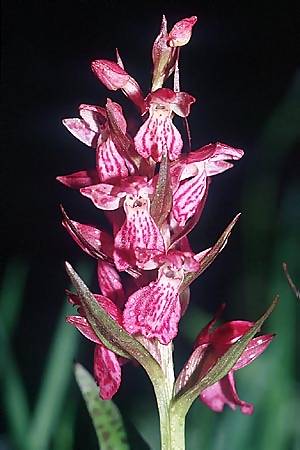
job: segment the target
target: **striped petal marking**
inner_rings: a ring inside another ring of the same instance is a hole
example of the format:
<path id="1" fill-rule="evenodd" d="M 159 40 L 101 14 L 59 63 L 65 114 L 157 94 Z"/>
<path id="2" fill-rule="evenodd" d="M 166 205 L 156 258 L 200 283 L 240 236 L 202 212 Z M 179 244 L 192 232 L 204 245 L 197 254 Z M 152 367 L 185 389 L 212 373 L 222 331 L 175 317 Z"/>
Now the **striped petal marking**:
<path id="1" fill-rule="evenodd" d="M 202 162 L 202 171 L 200 167 L 199 167 L 197 175 L 182 182 L 177 190 L 173 196 L 173 205 L 172 214 L 174 218 L 180 226 L 184 226 L 188 219 L 194 215 L 199 204 L 203 200 L 205 196 L 206 187 L 207 181 L 207 175 Z"/>
<path id="2" fill-rule="evenodd" d="M 147 338 L 156 338 L 163 344 L 167 344 L 173 340 L 177 334 L 181 310 L 178 291 L 183 278 L 183 269 L 175 270 L 166 264 L 160 269 L 157 281 L 151 283 L 147 286 L 140 289 L 130 296 L 125 306 L 124 315 L 124 328 L 131 334 L 140 334 Z"/>
<path id="3" fill-rule="evenodd" d="M 112 182 L 120 178 L 126 178 L 129 174 L 125 159 L 121 155 L 118 151 L 113 141 L 110 136 L 104 141 L 99 143 L 96 150 L 96 163 L 97 171 L 99 178 L 102 182 Z"/>
<path id="4" fill-rule="evenodd" d="M 105 400 L 110 400 L 118 390 L 121 382 L 121 369 L 119 361 L 117 356 L 111 351 L 107 349 L 101 345 L 96 345 L 94 355 L 94 373 L 95 379 L 99 387 L 99 393 L 101 398 Z"/>
<path id="5" fill-rule="evenodd" d="M 163 238 L 158 228 L 150 214 L 150 200 L 147 192 L 141 190 L 137 193 L 127 194 L 124 200 L 124 209 L 126 216 L 126 220 L 117 234 L 115 238 L 115 244 L 114 261 L 118 270 L 122 271 L 134 266 L 143 267 L 143 264 L 136 259 L 136 249 L 140 250 L 147 249 L 151 251 L 155 254 L 164 252 L 164 243 Z"/>
<path id="6" fill-rule="evenodd" d="M 150 107 L 150 113 L 149 117 L 139 130 L 135 138 L 135 144 L 137 152 L 144 158 L 152 157 L 155 161 L 160 162 L 164 149 L 168 148 L 168 155 L 170 160 L 174 160 L 179 157 L 183 144 L 181 136 L 179 132 L 172 122 L 171 116 L 171 109 L 169 105 L 157 105 L 157 104 Z"/>

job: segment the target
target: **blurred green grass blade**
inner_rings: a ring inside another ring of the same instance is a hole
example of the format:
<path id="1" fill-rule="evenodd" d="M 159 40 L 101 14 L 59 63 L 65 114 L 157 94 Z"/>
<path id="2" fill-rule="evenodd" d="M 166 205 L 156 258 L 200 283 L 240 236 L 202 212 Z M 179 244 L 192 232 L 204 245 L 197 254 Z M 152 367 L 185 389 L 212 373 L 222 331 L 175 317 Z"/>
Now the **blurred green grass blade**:
<path id="1" fill-rule="evenodd" d="M 28 266 L 23 262 L 15 258 L 7 264 L 0 291 L 0 339 L 1 343 L 0 362 L 0 373 L 4 410 L 11 439 L 15 448 L 21 448 L 24 441 L 24 436 L 28 427 L 29 415 L 29 410 L 28 401 L 23 383 L 22 377 L 16 363 L 11 346 L 10 340 L 16 326 L 22 305 L 22 302 L 28 270 Z"/>
<path id="2" fill-rule="evenodd" d="M 295 410 L 294 405 L 294 399 L 297 395 L 295 378 L 296 370 L 296 357 L 297 353 L 296 336 L 297 325 L 296 319 L 300 312 L 299 303 L 290 289 L 282 269 L 282 261 L 286 259 L 295 276 L 296 281 L 300 277 L 298 248 L 300 244 L 299 230 L 300 226 L 300 217 L 296 215 L 294 205 L 300 202 L 298 186 L 290 186 L 285 195 L 282 207 L 280 225 L 278 229 L 278 236 L 273 259 L 269 288 L 270 292 L 279 292 L 281 299 L 280 314 L 275 314 L 270 320 L 269 324 L 278 334 L 276 341 L 276 357 L 273 361 L 272 368 L 273 375 L 269 387 L 264 406 L 266 411 L 264 425 L 261 435 L 260 450 L 265 449 L 267 444 L 273 450 L 281 450 L 287 448 L 297 432 L 294 419 Z"/>
<path id="3" fill-rule="evenodd" d="M 9 339 L 13 332 L 19 316 L 22 305 L 22 302 L 24 294 L 26 280 L 28 272 L 28 265 L 18 259 L 14 259 L 7 264 L 3 277 L 3 279 L 0 290 L 0 316 L 5 332 L 6 339 Z"/>
<path id="4" fill-rule="evenodd" d="M 75 423 L 77 404 L 77 399 L 68 396 L 67 400 L 65 400 L 65 404 L 63 410 L 63 412 L 60 418 L 58 426 L 56 429 L 54 439 L 52 450 L 73 450 L 74 446 L 75 434 Z"/>
<path id="5" fill-rule="evenodd" d="M 123 421 L 117 406 L 110 400 L 102 400 L 99 396 L 99 390 L 93 378 L 85 368 L 79 364 L 76 364 L 75 369 L 75 373 L 76 379 L 86 403 L 87 408 L 91 417 L 101 450 L 129 450 L 129 447 L 126 432 L 124 428 Z"/>
<path id="6" fill-rule="evenodd" d="M 52 343 L 48 357 L 42 383 L 27 437 L 27 450 L 45 450 L 49 448 L 50 440 L 54 436 L 62 411 L 67 391 L 73 372 L 73 361 L 76 354 L 80 335 L 76 329 L 66 324 L 65 319 L 67 315 L 74 314 L 74 310 L 65 300 Z M 85 274 L 86 279 L 90 278 L 87 266 L 80 267 L 80 271 Z"/>
<path id="7" fill-rule="evenodd" d="M 16 449 L 22 449 L 29 422 L 29 409 L 28 402 L 22 379 L 8 341 L 5 336 L 3 328 L 1 326 L 1 353 L 4 361 L 3 368 L 1 372 L 1 385 L 4 411 L 7 422 L 10 438 L 13 444 Z"/>
<path id="8" fill-rule="evenodd" d="M 250 167 L 248 180 L 245 185 L 243 202 L 246 218 L 241 222 L 246 259 L 245 264 L 245 300 L 249 306 L 253 306 L 252 295 L 255 288 L 265 298 L 267 298 L 267 287 L 266 278 L 269 274 L 270 249 L 273 245 L 274 233 L 274 220 L 277 215 L 278 197 L 281 184 L 281 174 L 288 158 L 288 152 L 299 139 L 300 131 L 299 123 L 300 111 L 300 77 L 298 72 L 295 77 L 280 104 L 275 108 L 266 124 L 256 147 L 260 150 L 257 154 L 257 158 L 253 158 L 252 167 Z M 258 273 L 257 267 L 262 268 Z"/>

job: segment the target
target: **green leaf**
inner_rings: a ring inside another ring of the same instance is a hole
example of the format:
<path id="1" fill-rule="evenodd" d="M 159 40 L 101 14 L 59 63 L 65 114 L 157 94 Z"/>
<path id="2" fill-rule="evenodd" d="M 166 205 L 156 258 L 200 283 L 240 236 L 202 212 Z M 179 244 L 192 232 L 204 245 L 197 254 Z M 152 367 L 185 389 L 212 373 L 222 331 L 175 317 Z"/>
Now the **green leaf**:
<path id="1" fill-rule="evenodd" d="M 169 160 L 167 154 L 164 154 L 161 161 L 160 166 L 157 183 L 152 202 L 151 203 L 151 215 L 156 223 L 160 227 L 164 223 L 166 219 L 169 214 L 172 207 L 172 192 L 170 178 L 170 165 Z"/>
<path id="2" fill-rule="evenodd" d="M 196 272 L 189 273 L 185 275 L 184 279 L 180 287 L 180 293 L 182 292 L 196 279 L 208 268 L 218 255 L 222 251 L 226 244 L 234 226 L 238 220 L 241 214 L 237 214 L 232 221 L 227 227 L 214 245 L 206 254 L 200 263 L 200 269 Z"/>
<path id="3" fill-rule="evenodd" d="M 200 379 L 196 379 L 191 386 L 187 383 L 186 386 L 181 389 L 175 397 L 173 408 L 187 412 L 193 402 L 203 390 L 214 384 L 224 377 L 232 368 L 238 360 L 246 348 L 249 342 L 260 329 L 264 322 L 272 312 L 278 303 L 278 296 L 276 296 L 269 308 L 245 335 L 241 338 L 233 345 L 229 349 L 206 374 L 205 376 Z"/>
<path id="4" fill-rule="evenodd" d="M 75 364 L 75 376 L 80 389 L 85 401 L 96 432 L 100 448 L 103 450 L 129 450 L 126 432 L 124 428 L 123 420 L 117 407 L 111 400 L 102 400 L 99 396 L 99 390 L 93 378 L 85 368 L 79 364 Z"/>
<path id="5" fill-rule="evenodd" d="M 141 343 L 127 332 L 114 320 L 106 312 L 96 301 L 93 295 L 83 281 L 68 262 L 66 264 L 66 269 L 72 283 L 76 290 L 79 297 L 87 319 L 93 330 L 104 345 L 115 353 L 123 357 L 136 359 L 145 369 L 152 381 L 163 377 L 163 373 L 158 363 Z"/>

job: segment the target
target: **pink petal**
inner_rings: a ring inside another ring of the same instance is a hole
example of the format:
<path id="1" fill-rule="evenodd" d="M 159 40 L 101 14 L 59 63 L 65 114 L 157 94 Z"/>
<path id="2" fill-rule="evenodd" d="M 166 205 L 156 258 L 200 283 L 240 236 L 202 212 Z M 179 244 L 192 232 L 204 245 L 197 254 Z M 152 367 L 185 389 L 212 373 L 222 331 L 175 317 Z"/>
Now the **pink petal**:
<path id="1" fill-rule="evenodd" d="M 87 124 L 84 120 L 77 118 L 73 118 L 69 119 L 65 119 L 62 121 L 64 125 L 71 133 L 74 136 L 82 142 L 87 145 L 91 147 L 95 147 L 97 142 L 98 137 L 98 133 L 97 133 L 89 128 Z"/>
<path id="2" fill-rule="evenodd" d="M 179 224 L 180 226 L 184 226 L 188 219 L 194 215 L 201 202 L 205 200 L 206 186 L 207 180 L 206 173 L 203 171 L 196 176 L 181 183 L 180 187 L 176 191 L 173 196 L 173 206 L 172 213 L 175 219 Z"/>
<path id="3" fill-rule="evenodd" d="M 114 259 L 117 269 L 121 271 L 134 266 L 143 267 L 143 262 L 136 260 L 136 256 L 135 249 L 141 250 L 148 249 L 155 254 L 158 252 L 164 252 L 164 245 L 163 238 L 157 226 L 149 213 L 149 204 L 145 203 L 145 199 L 132 200 L 132 207 L 127 199 L 124 204 L 125 211 L 127 216 L 126 220 L 117 234 L 115 238 L 115 246 Z"/>
<path id="4" fill-rule="evenodd" d="M 178 376 L 176 380 L 175 387 L 175 394 L 177 394 L 181 389 L 185 388 L 195 371 L 199 366 L 202 362 L 206 354 L 206 350 L 209 344 L 204 344 L 195 348 L 195 349 L 185 364 Z M 199 376 L 197 373 L 197 379 Z"/>
<path id="5" fill-rule="evenodd" d="M 122 285 L 120 277 L 118 273 L 114 267 L 110 264 L 104 261 L 98 260 L 98 270 L 97 268 L 98 280 L 99 286 L 101 291 L 104 296 L 112 300 L 114 304 L 116 304 L 119 308 L 123 308 L 125 301 L 125 294 Z"/>
<path id="6" fill-rule="evenodd" d="M 100 107 L 95 105 L 81 104 L 79 107 L 79 111 L 80 115 L 88 125 L 90 129 L 96 133 L 101 133 L 101 132 L 106 121 L 106 113 L 105 108 Z"/>
<path id="7" fill-rule="evenodd" d="M 126 85 L 124 86 L 123 91 L 127 96 L 140 110 L 141 114 L 144 114 L 146 110 L 146 104 L 140 87 L 138 83 L 130 76 L 128 81 Z"/>
<path id="8" fill-rule="evenodd" d="M 82 171 L 76 172 L 71 174 L 62 176 L 57 176 L 59 177 L 55 178 L 63 184 L 71 188 L 76 189 L 77 189 L 99 183 L 98 173 L 94 170 L 84 170 Z"/>
<path id="9" fill-rule="evenodd" d="M 121 312 L 117 305 L 109 298 L 106 297 L 102 295 L 97 294 L 93 294 L 98 304 L 120 325 L 122 324 L 123 317 Z"/>
<path id="10" fill-rule="evenodd" d="M 204 390 L 200 395 L 201 401 L 207 405 L 211 409 L 216 412 L 221 412 L 226 404 L 232 409 L 234 410 L 238 407 L 240 407 L 242 413 L 245 414 L 250 415 L 253 413 L 254 409 L 253 405 L 244 401 L 240 400 L 237 393 L 235 385 L 233 372 L 231 371 L 221 380 L 213 385 Z"/>
<path id="11" fill-rule="evenodd" d="M 118 390 L 121 382 L 121 369 L 120 364 L 116 355 L 112 352 L 101 345 L 96 345 L 95 349 L 94 358 L 94 375 L 99 388 L 100 397 L 105 400 L 108 400 L 112 398 Z"/>
<path id="12" fill-rule="evenodd" d="M 168 36 L 168 43 L 170 47 L 174 47 L 186 45 L 189 41 L 191 37 L 192 29 L 196 22 L 197 22 L 197 16 L 193 16 L 189 18 L 186 18 L 176 23 L 173 27 Z"/>
<path id="13" fill-rule="evenodd" d="M 64 213 L 63 224 L 75 241 L 85 252 L 94 257 L 96 253 L 102 252 L 108 256 L 112 256 L 113 248 L 113 243 L 112 239 L 109 234 L 92 226 L 84 224 L 71 220 Z"/>
<path id="14" fill-rule="evenodd" d="M 243 150 L 229 146 L 223 143 L 218 142 L 216 143 L 211 143 L 201 148 L 190 153 L 186 159 L 186 164 L 190 164 L 198 162 L 207 160 L 216 162 L 217 161 L 233 160 L 237 160 L 241 158 L 244 154 Z"/>
<path id="15" fill-rule="evenodd" d="M 66 318 L 66 322 L 67 322 L 74 326 L 88 339 L 98 344 L 101 344 L 101 342 L 89 324 L 86 318 L 85 318 L 81 316 L 69 316 Z"/>
<path id="16" fill-rule="evenodd" d="M 121 311 L 115 303 L 110 299 L 102 295 L 98 294 L 93 294 L 94 298 L 99 305 L 120 325 L 122 325 L 122 320 L 123 320 Z M 84 326 L 86 323 L 91 330 L 92 329 L 84 317 L 84 310 L 83 312 L 83 316 L 69 316 L 69 322 L 77 325 L 78 324 Z M 68 299 L 71 304 L 77 306 L 81 307 L 81 301 L 78 295 L 71 292 L 67 291 Z M 84 319 L 83 321 L 80 319 Z"/>
<path id="17" fill-rule="evenodd" d="M 156 115 L 155 117 L 150 115 L 144 124 L 140 128 L 134 139 L 136 150 L 142 157 L 147 158 L 150 156 L 156 161 L 160 161 L 163 152 L 166 148 L 168 151 L 169 160 L 175 160 L 180 154 L 183 144 L 181 136 L 179 132 L 172 122 L 171 118 L 164 115 Z"/>
<path id="18" fill-rule="evenodd" d="M 251 340 L 243 353 L 233 368 L 234 371 L 242 368 L 248 365 L 264 352 L 271 342 L 274 336 L 270 334 L 266 334 L 268 335 L 263 335 L 255 338 Z"/>
<path id="19" fill-rule="evenodd" d="M 132 334 L 140 334 L 147 338 L 157 338 L 163 344 L 168 344 L 177 334 L 177 328 L 180 317 L 180 305 L 178 293 L 171 283 L 152 282 L 147 286 L 142 288 L 130 296 L 125 306 L 124 315 L 124 326 L 127 331 Z"/>
<path id="20" fill-rule="evenodd" d="M 227 347 L 235 343 L 239 339 L 247 333 L 254 324 L 253 322 L 245 321 L 239 321 L 238 320 L 234 321 L 226 322 L 218 327 L 211 333 L 210 338 L 210 342 L 216 350 L 221 351 L 224 349 L 224 353 L 227 349 Z"/>
<path id="21" fill-rule="evenodd" d="M 189 115 L 191 106 L 196 100 L 194 97 L 185 92 L 177 92 L 176 95 L 176 100 L 173 106 L 173 110 L 175 113 L 181 117 L 186 117 Z"/>
<path id="22" fill-rule="evenodd" d="M 112 191 L 114 186 L 107 184 L 102 183 L 100 184 L 80 189 L 80 192 L 85 196 L 91 199 L 96 207 L 105 210 L 114 210 L 119 208 L 120 204 L 121 198 L 110 194 Z"/>
<path id="23" fill-rule="evenodd" d="M 101 143 L 97 146 L 96 159 L 96 163 L 97 171 L 99 178 L 102 182 L 112 182 L 121 178 L 128 177 L 129 173 L 127 168 L 125 159 L 123 158 L 117 150 L 110 136 L 107 140 Z"/>
<path id="24" fill-rule="evenodd" d="M 103 59 L 101 60 L 96 60 L 92 62 L 92 69 L 95 74 L 99 79 L 108 89 L 112 90 L 116 90 L 124 87 L 129 80 L 129 76 L 126 71 L 122 68 L 116 63 L 108 60 Z"/>

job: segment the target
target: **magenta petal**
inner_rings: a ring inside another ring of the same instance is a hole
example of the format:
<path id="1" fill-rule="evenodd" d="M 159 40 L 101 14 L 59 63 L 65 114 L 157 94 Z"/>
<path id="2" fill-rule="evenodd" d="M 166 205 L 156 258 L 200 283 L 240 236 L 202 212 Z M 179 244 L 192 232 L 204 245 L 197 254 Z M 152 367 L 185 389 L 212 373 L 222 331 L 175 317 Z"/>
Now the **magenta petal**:
<path id="1" fill-rule="evenodd" d="M 186 18 L 176 23 L 173 27 L 168 36 L 168 43 L 170 47 L 174 47 L 186 45 L 189 41 L 191 37 L 193 27 L 197 21 L 197 16 L 193 16 L 189 18 Z"/>
<path id="2" fill-rule="evenodd" d="M 98 133 L 97 133 L 89 128 L 87 124 L 84 120 L 77 118 L 72 118 L 70 119 L 64 119 L 63 122 L 64 126 L 78 139 L 85 144 L 91 147 L 95 147 L 98 137 Z"/>
<path id="3" fill-rule="evenodd" d="M 226 404 L 232 409 L 234 410 L 238 407 L 240 407 L 242 413 L 249 415 L 253 413 L 254 409 L 253 405 L 244 401 L 240 400 L 236 391 L 233 372 L 229 372 L 225 377 L 218 382 L 204 390 L 200 395 L 200 399 L 211 409 L 216 412 L 221 412 Z"/>
<path id="4" fill-rule="evenodd" d="M 84 224 L 71 220 L 65 215 L 63 220 L 63 224 L 78 245 L 87 253 L 92 256 L 95 256 L 95 253 L 102 252 L 108 256 L 112 257 L 113 249 L 113 243 L 112 239 L 109 234 L 92 226 Z"/>
<path id="5" fill-rule="evenodd" d="M 103 142 L 98 144 L 97 149 L 96 165 L 99 178 L 102 182 L 111 182 L 117 179 L 122 178 L 128 177 L 129 174 L 125 159 L 121 155 L 110 137 Z"/>
<path id="6" fill-rule="evenodd" d="M 183 181 L 173 196 L 173 208 L 172 212 L 175 220 L 179 223 L 180 226 L 184 226 L 187 220 L 194 215 L 200 203 L 205 200 L 205 196 L 206 190 L 207 179 L 205 171 L 202 171 L 196 176 L 190 179 Z"/>
<path id="7" fill-rule="evenodd" d="M 268 335 L 263 335 L 255 338 L 250 341 L 243 353 L 233 368 L 234 371 L 242 368 L 248 365 L 264 352 L 271 342 L 274 336 L 270 334 L 266 334 Z"/>
<path id="8" fill-rule="evenodd" d="M 106 120 L 106 113 L 105 108 L 94 105 L 82 104 L 79 107 L 79 111 L 80 115 L 88 125 L 91 130 L 97 133 L 101 133 L 103 125 L 105 124 Z"/>
<path id="9" fill-rule="evenodd" d="M 147 158 L 150 156 L 156 161 L 160 161 L 163 153 L 167 148 L 168 154 L 170 160 L 174 160 L 179 157 L 183 144 L 181 136 L 176 127 L 174 126 L 170 117 L 155 115 L 150 115 L 146 122 L 142 125 L 134 139 L 137 151 L 142 157 Z"/>
<path id="10" fill-rule="evenodd" d="M 81 316 L 68 316 L 66 319 L 67 322 L 74 326 L 88 339 L 98 344 L 101 344 L 101 342 L 89 324 L 86 318 L 85 318 Z"/>
<path id="11" fill-rule="evenodd" d="M 177 329 L 180 316 L 180 308 L 179 295 L 172 287 L 158 282 L 152 282 L 147 286 L 140 289 L 130 296 L 125 306 L 124 315 L 124 326 L 129 333 L 134 334 L 141 334 L 147 338 L 157 338 L 163 344 L 168 344 L 177 334 Z"/>
<path id="12" fill-rule="evenodd" d="M 86 187 L 79 190 L 85 196 L 91 199 L 95 206 L 101 209 L 106 210 L 114 210 L 120 207 L 120 198 L 110 194 L 114 186 L 107 184 L 99 184 L 94 186 Z"/>
<path id="13" fill-rule="evenodd" d="M 125 299 L 125 294 L 122 285 L 120 277 L 114 266 L 104 261 L 98 260 L 98 270 L 97 270 L 99 286 L 101 291 L 104 296 L 110 299 L 120 308 L 124 307 Z"/>
<path id="14" fill-rule="evenodd" d="M 71 174 L 62 176 L 57 176 L 59 177 L 55 178 L 63 184 L 69 187 L 74 189 L 78 189 L 99 183 L 100 180 L 99 180 L 97 172 L 94 170 L 82 170 L 84 171 L 79 171 Z"/>
<path id="15" fill-rule="evenodd" d="M 133 212 L 127 213 L 127 218 L 115 238 L 115 246 L 114 259 L 117 269 L 121 271 L 136 265 L 143 268 L 143 261 L 136 260 L 136 250 L 142 249 L 140 250 L 148 249 L 153 252 L 153 255 L 164 252 L 164 245 L 163 238 L 157 226 L 147 210 L 143 206 L 134 208 Z M 131 207 L 127 205 L 127 210 Z"/>
<path id="16" fill-rule="evenodd" d="M 116 355 L 112 352 L 101 345 L 96 345 L 95 349 L 94 358 L 94 375 L 99 388 L 100 397 L 105 400 L 110 400 L 118 390 L 121 382 L 121 369 L 120 364 Z"/>
<path id="17" fill-rule="evenodd" d="M 92 62 L 92 69 L 93 71 L 99 79 L 108 89 L 112 90 L 116 90 L 124 87 L 129 80 L 129 76 L 125 70 L 116 63 L 112 61 L 101 59 L 103 60 L 96 60 Z"/>
<path id="18" fill-rule="evenodd" d="M 176 95 L 176 101 L 173 106 L 173 111 L 178 115 L 181 117 L 186 117 L 189 115 L 191 106 L 196 100 L 194 97 L 189 94 L 185 92 L 177 92 Z"/>
<path id="19" fill-rule="evenodd" d="M 247 321 L 235 320 L 237 321 L 230 321 L 223 324 L 218 327 L 211 333 L 210 338 L 210 342 L 218 351 L 224 349 L 226 351 L 228 346 L 234 344 L 239 339 L 247 333 L 254 324 L 253 322 Z"/>

